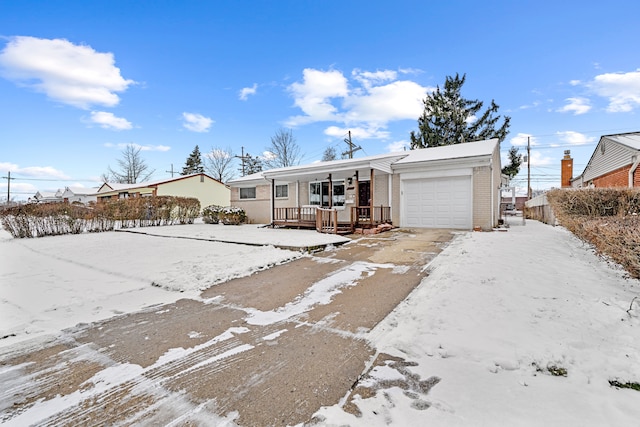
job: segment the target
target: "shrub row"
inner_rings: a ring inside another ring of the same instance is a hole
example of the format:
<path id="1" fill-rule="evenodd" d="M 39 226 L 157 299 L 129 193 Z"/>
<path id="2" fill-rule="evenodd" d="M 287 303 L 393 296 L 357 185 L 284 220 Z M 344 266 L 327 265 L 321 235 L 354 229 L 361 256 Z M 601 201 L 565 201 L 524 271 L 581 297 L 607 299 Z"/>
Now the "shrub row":
<path id="1" fill-rule="evenodd" d="M 620 264 L 632 277 L 640 279 L 640 214 L 640 191 L 636 189 L 595 189 L 566 190 L 553 190 L 547 193 L 547 198 L 559 222 L 579 238 L 592 244 L 598 251 Z"/>
<path id="2" fill-rule="evenodd" d="M 200 204 L 198 199 L 181 197 L 165 196 L 109 200 L 87 206 L 80 204 L 54 203 L 20 205 L 0 211 L 0 221 L 3 227 L 15 238 L 25 238 L 67 234 L 76 234 L 84 232 L 102 232 L 122 228 L 182 224 L 193 223 L 194 219 L 198 217 L 200 212 Z"/>
<path id="3" fill-rule="evenodd" d="M 637 189 L 625 188 L 591 188 L 587 189 L 558 189 L 547 192 L 547 198 L 557 214 L 586 216 L 590 217 L 613 216 L 622 216 L 640 213 L 640 191 Z"/>
<path id="4" fill-rule="evenodd" d="M 203 222 L 210 224 L 217 224 L 221 222 L 227 225 L 237 225 L 245 223 L 247 219 L 246 213 L 243 209 L 236 207 L 224 207 L 216 205 L 211 205 L 204 208 L 202 212 Z"/>

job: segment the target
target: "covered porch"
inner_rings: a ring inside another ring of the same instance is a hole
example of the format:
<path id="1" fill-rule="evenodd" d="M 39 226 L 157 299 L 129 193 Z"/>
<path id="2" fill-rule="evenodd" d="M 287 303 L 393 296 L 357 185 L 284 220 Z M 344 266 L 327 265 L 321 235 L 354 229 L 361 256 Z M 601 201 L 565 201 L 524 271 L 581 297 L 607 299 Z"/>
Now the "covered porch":
<path id="1" fill-rule="evenodd" d="M 392 189 L 393 173 L 390 165 L 398 158 L 386 155 L 378 158 L 356 159 L 326 162 L 302 167 L 291 167 L 278 170 L 264 171 L 264 176 L 270 183 L 271 225 L 275 227 L 314 229 L 321 233 L 349 234 L 360 228 L 373 228 L 383 224 L 392 224 Z M 287 200 L 282 200 L 283 186 L 287 188 Z"/>
<path id="2" fill-rule="evenodd" d="M 382 224 L 391 224 L 391 207 L 382 205 L 378 206 L 353 206 L 350 210 L 350 221 L 340 221 L 338 218 L 338 212 L 335 208 L 308 207 L 274 208 L 273 219 L 272 223 L 274 227 L 280 227 L 314 229 L 320 232 L 338 234 L 351 234 L 358 228 L 372 228 Z"/>

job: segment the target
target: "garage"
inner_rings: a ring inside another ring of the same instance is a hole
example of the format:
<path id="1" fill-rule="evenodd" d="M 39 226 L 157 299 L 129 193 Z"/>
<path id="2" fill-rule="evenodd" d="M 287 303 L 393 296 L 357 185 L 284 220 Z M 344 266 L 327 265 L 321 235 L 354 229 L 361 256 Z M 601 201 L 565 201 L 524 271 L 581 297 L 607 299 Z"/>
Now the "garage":
<path id="1" fill-rule="evenodd" d="M 412 179 L 402 180 L 403 226 L 429 228 L 447 228 L 470 229 L 472 220 L 472 195 L 471 176 L 455 176 L 449 177 Z"/>

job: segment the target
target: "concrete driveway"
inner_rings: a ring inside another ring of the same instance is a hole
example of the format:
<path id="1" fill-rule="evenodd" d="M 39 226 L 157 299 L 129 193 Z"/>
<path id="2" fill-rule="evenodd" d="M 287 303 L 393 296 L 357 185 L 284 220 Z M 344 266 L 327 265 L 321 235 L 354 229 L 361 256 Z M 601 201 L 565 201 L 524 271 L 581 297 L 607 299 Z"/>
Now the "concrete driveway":
<path id="1" fill-rule="evenodd" d="M 400 303 L 420 282 L 426 273 L 424 268 L 453 236 L 449 230 L 397 230 L 356 239 L 344 245 L 209 288 L 196 299 L 188 299 L 69 330 L 43 348 L 27 348 L 4 356 L 0 363 L 2 382 L 0 398 L 0 420 L 8 425 L 237 425 L 246 426 L 291 425 L 308 422 L 320 407 L 338 403 L 357 387 L 359 378 L 373 364 L 385 358 L 367 340 L 368 332 Z"/>

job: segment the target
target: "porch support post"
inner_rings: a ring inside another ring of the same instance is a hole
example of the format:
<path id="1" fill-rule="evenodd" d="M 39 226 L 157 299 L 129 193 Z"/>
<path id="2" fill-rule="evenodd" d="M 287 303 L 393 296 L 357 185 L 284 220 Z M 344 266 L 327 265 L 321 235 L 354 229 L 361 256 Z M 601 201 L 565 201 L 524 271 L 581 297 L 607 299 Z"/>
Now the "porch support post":
<path id="1" fill-rule="evenodd" d="M 372 227 L 375 223 L 375 215 L 374 208 L 375 204 L 374 200 L 375 188 L 375 184 L 374 169 L 372 168 L 370 172 L 370 216 L 369 220 Z"/>
<path id="2" fill-rule="evenodd" d="M 275 217 L 275 179 L 271 179 L 271 195 L 270 199 L 271 209 L 271 223 L 272 227 L 274 225 Z"/>
<path id="3" fill-rule="evenodd" d="M 357 169 L 355 172 L 355 205 L 357 209 L 359 206 L 359 173 Z"/>
<path id="4" fill-rule="evenodd" d="M 333 197 L 332 178 L 332 174 L 329 174 L 328 178 L 329 182 L 329 208 L 331 209 L 333 206 Z"/>

